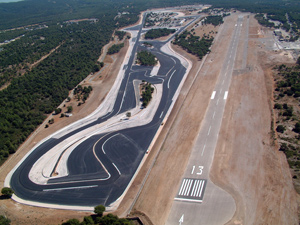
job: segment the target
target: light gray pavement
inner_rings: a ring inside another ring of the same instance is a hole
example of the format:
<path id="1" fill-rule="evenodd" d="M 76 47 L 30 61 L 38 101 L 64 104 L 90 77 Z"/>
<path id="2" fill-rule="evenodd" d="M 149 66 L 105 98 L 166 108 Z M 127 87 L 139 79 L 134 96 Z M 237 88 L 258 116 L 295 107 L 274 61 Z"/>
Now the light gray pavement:
<path id="1" fill-rule="evenodd" d="M 218 140 L 218 136 L 222 121 L 227 97 L 230 90 L 230 86 L 237 50 L 242 28 L 245 24 L 247 28 L 248 21 L 244 15 L 240 15 L 237 20 L 231 42 L 214 90 L 211 95 L 211 99 L 196 142 L 193 149 L 184 175 L 178 187 L 178 191 L 174 201 L 166 224 L 170 225 L 177 224 L 187 224 L 191 225 L 196 224 L 198 225 L 203 224 L 224 224 L 232 218 L 236 208 L 234 200 L 229 194 L 217 186 L 213 184 L 209 177 L 209 174 L 213 159 L 216 145 Z"/>

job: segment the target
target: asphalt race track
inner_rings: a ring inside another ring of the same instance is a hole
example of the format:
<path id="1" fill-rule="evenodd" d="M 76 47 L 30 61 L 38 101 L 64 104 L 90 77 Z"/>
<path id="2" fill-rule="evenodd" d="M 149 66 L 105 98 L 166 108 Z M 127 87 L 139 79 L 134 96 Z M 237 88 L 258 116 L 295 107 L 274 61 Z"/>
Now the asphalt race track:
<path id="1" fill-rule="evenodd" d="M 152 67 L 137 66 L 133 64 L 136 52 L 145 49 L 139 40 L 142 32 L 142 24 L 128 29 L 138 31 L 133 48 L 125 72 L 113 109 L 110 113 L 91 122 L 87 121 L 75 129 L 72 129 L 69 133 L 61 132 L 61 136 L 52 137 L 35 148 L 14 171 L 10 180 L 10 185 L 19 199 L 30 201 L 34 206 L 34 202 L 60 205 L 75 206 L 85 206 L 92 207 L 100 204 L 108 206 L 115 202 L 124 192 L 133 177 L 143 158 L 146 153 L 148 148 L 172 103 L 172 100 L 186 72 L 186 68 L 181 64 L 179 59 L 173 56 L 161 52 L 160 48 L 170 40 L 163 42 L 155 41 L 151 41 L 153 48 L 149 49 L 158 59 L 160 63 L 160 68 L 156 76 L 150 76 Z M 47 152 L 54 147 L 76 134 L 89 128 L 102 123 L 115 116 L 136 107 L 137 103 L 133 83 L 134 80 L 144 80 L 153 84 L 163 84 L 163 89 L 162 98 L 152 121 L 148 124 L 116 131 L 96 134 L 81 142 L 70 154 L 67 163 L 68 175 L 63 177 L 53 177 L 45 184 L 38 184 L 32 181 L 29 177 L 30 170 L 37 161 Z M 182 31 L 186 26 L 179 29 L 177 33 Z"/>

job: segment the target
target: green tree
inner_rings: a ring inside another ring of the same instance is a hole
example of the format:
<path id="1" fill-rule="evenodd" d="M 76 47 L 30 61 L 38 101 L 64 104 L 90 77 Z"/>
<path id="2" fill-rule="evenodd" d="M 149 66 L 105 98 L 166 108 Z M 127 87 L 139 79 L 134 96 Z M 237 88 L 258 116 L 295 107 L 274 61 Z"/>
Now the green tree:
<path id="1" fill-rule="evenodd" d="M 8 187 L 4 187 L 3 189 L 2 187 L 1 193 L 4 197 L 11 198 L 13 193 L 14 193 L 12 189 Z"/>
<path id="2" fill-rule="evenodd" d="M 294 132 L 299 133 L 300 133 L 300 124 L 298 121 L 295 125 L 295 128 L 293 130 Z"/>
<path id="3" fill-rule="evenodd" d="M 11 220 L 2 215 L 0 215 L 0 225 L 10 225 Z"/>
<path id="4" fill-rule="evenodd" d="M 90 216 L 85 216 L 83 222 L 82 221 L 81 225 L 91 225 L 95 224 L 92 217 Z"/>
<path id="5" fill-rule="evenodd" d="M 61 108 L 57 108 L 56 107 L 55 112 L 56 115 L 60 113 L 62 110 Z"/>
<path id="6" fill-rule="evenodd" d="M 69 219 L 69 220 L 61 224 L 64 225 L 80 225 L 80 221 L 77 219 Z"/>
<path id="7" fill-rule="evenodd" d="M 99 206 L 95 206 L 94 210 L 94 214 L 95 213 L 98 215 L 102 216 L 104 211 L 105 211 L 105 206 L 101 205 L 97 205 Z"/>
<path id="8" fill-rule="evenodd" d="M 278 125 L 276 129 L 277 132 L 284 133 L 286 129 L 283 125 Z"/>
<path id="9" fill-rule="evenodd" d="M 68 106 L 67 108 L 67 112 L 70 113 L 73 111 L 73 107 L 72 106 Z"/>

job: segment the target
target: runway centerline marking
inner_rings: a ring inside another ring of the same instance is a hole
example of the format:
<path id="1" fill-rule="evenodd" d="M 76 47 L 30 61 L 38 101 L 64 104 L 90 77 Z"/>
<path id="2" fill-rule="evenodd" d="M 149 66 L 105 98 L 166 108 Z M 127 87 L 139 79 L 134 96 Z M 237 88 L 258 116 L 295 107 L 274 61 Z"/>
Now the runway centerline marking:
<path id="1" fill-rule="evenodd" d="M 215 114 L 217 112 L 214 111 L 212 119 L 213 118 L 214 120 Z"/>
<path id="2" fill-rule="evenodd" d="M 219 101 L 219 100 L 218 98 L 216 105 L 218 105 Z"/>
<path id="3" fill-rule="evenodd" d="M 211 127 L 210 125 L 207 135 L 209 136 L 211 128 Z"/>
<path id="4" fill-rule="evenodd" d="M 203 156 L 204 151 L 206 147 L 206 143 L 203 147 L 202 151 L 201 156 Z"/>
<path id="5" fill-rule="evenodd" d="M 211 96 L 211 99 L 214 99 L 216 94 L 216 90 L 215 92 L 214 90 Z"/>
<path id="6" fill-rule="evenodd" d="M 224 98 L 224 100 L 226 100 L 228 96 L 228 91 L 225 91 Z"/>

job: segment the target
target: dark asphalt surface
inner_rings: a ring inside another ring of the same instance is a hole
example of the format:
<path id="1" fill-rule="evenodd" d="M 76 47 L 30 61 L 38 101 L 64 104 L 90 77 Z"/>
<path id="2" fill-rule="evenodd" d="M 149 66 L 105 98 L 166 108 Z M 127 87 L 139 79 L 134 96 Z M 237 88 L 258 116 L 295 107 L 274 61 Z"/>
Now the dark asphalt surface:
<path id="1" fill-rule="evenodd" d="M 159 50 L 166 42 L 151 41 L 153 48 L 147 50 L 152 52 L 158 59 L 161 65 L 157 76 L 149 77 L 152 67 L 136 66 L 132 66 L 135 53 L 143 49 L 142 42 L 137 41 L 133 48 L 133 52 L 130 58 L 113 110 L 109 117 L 105 116 L 58 139 L 52 138 L 48 140 L 36 148 L 23 162 L 16 170 L 12 176 L 10 183 L 11 187 L 19 198 L 26 200 L 55 204 L 81 206 L 95 206 L 101 204 L 107 206 L 117 200 L 123 193 L 137 169 L 151 142 L 172 102 L 172 99 L 186 71 L 177 58 L 164 54 Z M 133 85 L 133 79 L 144 80 L 153 84 L 163 83 L 163 95 L 157 111 L 153 119 L 149 124 L 137 127 L 121 130 L 107 134 L 94 135 L 77 146 L 71 154 L 67 163 L 69 174 L 67 177 L 56 178 L 49 180 L 48 185 L 41 185 L 33 183 L 28 176 L 31 168 L 38 159 L 50 149 L 64 140 L 78 132 L 105 121 L 119 113 L 125 112 L 135 107 L 136 103 Z M 109 176 L 95 157 L 93 153 L 93 147 L 100 138 L 101 140 L 95 145 L 95 152 L 109 173 Z M 142 24 L 129 29 L 132 30 L 139 30 L 137 40 L 139 40 L 141 32 Z M 121 103 L 125 92 L 123 104 Z"/>

